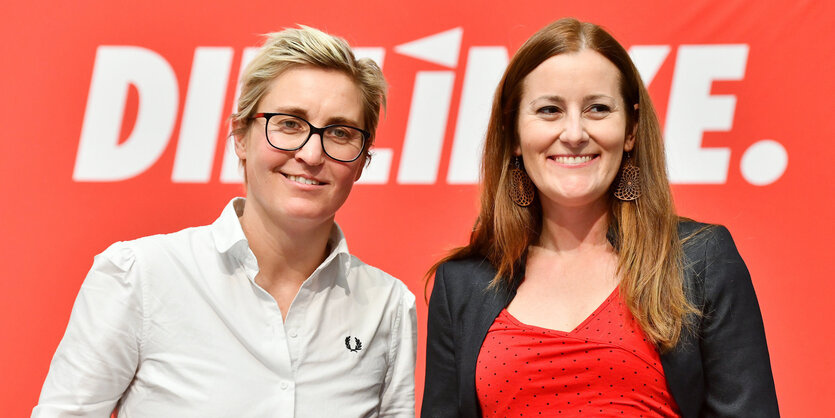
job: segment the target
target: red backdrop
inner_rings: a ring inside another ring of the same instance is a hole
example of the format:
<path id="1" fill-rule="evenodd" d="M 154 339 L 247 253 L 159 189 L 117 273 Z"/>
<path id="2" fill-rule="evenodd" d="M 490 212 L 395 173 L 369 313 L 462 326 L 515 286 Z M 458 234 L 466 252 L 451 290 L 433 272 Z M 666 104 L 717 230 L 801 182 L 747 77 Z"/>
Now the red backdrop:
<path id="1" fill-rule="evenodd" d="M 4 201 L 0 223 L 0 313 L 2 385 L 0 400 L 5 416 L 26 416 L 35 404 L 52 355 L 64 331 L 74 298 L 94 256 L 113 242 L 212 222 L 228 199 L 243 192 L 223 168 L 227 128 L 225 118 L 233 107 L 236 80 L 246 48 L 260 44 L 260 34 L 303 23 L 346 37 L 350 43 L 377 58 L 391 84 L 388 109 L 378 132 L 378 155 L 337 218 L 347 234 L 352 253 L 404 280 L 419 298 L 420 345 L 417 376 L 418 400 L 422 394 L 425 315 L 422 274 L 445 250 L 465 242 L 477 211 L 474 161 L 495 79 L 507 58 L 534 31 L 558 17 L 572 16 L 604 25 L 629 49 L 647 81 L 665 129 L 676 204 L 683 215 L 729 226 L 748 265 L 762 306 L 781 410 L 785 416 L 827 416 L 835 396 L 835 362 L 831 304 L 835 291 L 828 262 L 835 233 L 832 160 L 835 155 L 835 118 L 831 117 L 835 41 L 831 27 L 835 14 L 832 2 L 786 0 L 762 2 L 715 0 L 699 2 L 513 2 L 460 1 L 268 2 L 107 2 L 75 1 L 3 5 L 0 117 L 4 131 L 0 186 Z"/>

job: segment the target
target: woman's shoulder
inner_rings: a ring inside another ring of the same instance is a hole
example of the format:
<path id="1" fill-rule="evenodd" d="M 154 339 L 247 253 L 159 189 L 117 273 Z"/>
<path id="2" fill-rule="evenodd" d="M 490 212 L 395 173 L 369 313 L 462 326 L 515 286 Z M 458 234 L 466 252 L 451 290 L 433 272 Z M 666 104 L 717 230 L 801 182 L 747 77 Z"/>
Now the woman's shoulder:
<path id="1" fill-rule="evenodd" d="M 436 272 L 436 279 L 457 281 L 458 282 L 468 282 L 489 284 L 496 274 L 496 270 L 490 262 L 484 257 L 473 256 L 465 258 L 450 260 L 443 263 L 439 266 Z"/>
<path id="2" fill-rule="evenodd" d="M 724 226 L 716 224 L 705 224 L 687 220 L 679 223 L 679 230 L 682 241 L 682 247 L 684 258 L 685 277 L 688 285 L 698 287 L 707 299 L 713 299 L 732 294 L 742 289 L 748 289 L 751 285 L 750 274 L 738 250 L 729 230 Z"/>
<path id="3" fill-rule="evenodd" d="M 442 268 L 448 272 L 461 272 L 469 274 L 476 273 L 487 273 L 494 276 L 496 271 L 495 269 L 487 258 L 479 256 L 471 256 L 469 257 L 449 260 L 441 264 L 438 268 Z"/>
<path id="4" fill-rule="evenodd" d="M 504 307 L 515 291 L 504 284 L 491 286 L 497 271 L 485 257 L 468 257 L 447 261 L 441 264 L 435 272 L 431 301 L 437 296 L 442 295 L 438 300 L 444 301 L 456 314 L 482 316 L 485 309 L 490 310 L 496 307 Z M 497 312 L 488 314 L 495 316 Z"/>
<path id="5" fill-rule="evenodd" d="M 472 298 L 478 295 L 497 294 L 503 294 L 507 291 L 502 287 L 494 287 L 490 286 L 497 272 L 494 266 L 484 257 L 473 256 L 465 258 L 450 260 L 441 264 L 435 272 L 434 286 L 443 286 L 448 295 L 458 295 L 464 298 Z"/>
<path id="6" fill-rule="evenodd" d="M 129 240 L 116 242 L 94 257 L 98 261 L 105 261 L 116 266 L 121 270 L 126 271 L 139 262 L 146 264 L 155 265 L 159 261 L 169 260 L 173 258 L 185 259 L 192 253 L 198 243 L 212 244 L 208 233 L 208 226 L 187 228 L 173 233 L 151 235 Z"/>
<path id="7" fill-rule="evenodd" d="M 687 258 L 717 256 L 738 254 L 735 244 L 730 232 L 725 226 L 718 224 L 711 224 L 698 222 L 690 219 L 680 219 L 678 226 L 679 237 L 682 243 L 682 247 Z"/>
<path id="8" fill-rule="evenodd" d="M 398 301 L 403 301 L 407 304 L 414 305 L 416 298 L 404 282 L 385 271 L 377 267 L 367 264 L 353 254 L 349 254 L 348 272 L 347 275 L 349 283 L 353 286 L 361 287 L 366 291 L 372 291 L 381 293 L 381 299 L 384 299 L 382 295 L 393 293 Z"/>
<path id="9" fill-rule="evenodd" d="M 678 225 L 678 233 L 680 239 L 685 240 L 695 238 L 699 238 L 703 239 L 715 233 L 715 230 L 727 230 L 724 226 L 717 224 L 704 223 L 688 218 L 680 218 Z"/>

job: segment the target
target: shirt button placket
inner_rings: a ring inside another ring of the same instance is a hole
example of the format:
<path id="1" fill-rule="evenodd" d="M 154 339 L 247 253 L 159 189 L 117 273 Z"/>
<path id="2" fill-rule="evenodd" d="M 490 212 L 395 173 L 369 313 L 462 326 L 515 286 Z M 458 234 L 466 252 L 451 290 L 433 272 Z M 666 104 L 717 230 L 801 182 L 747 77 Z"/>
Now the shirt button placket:
<path id="1" fill-rule="evenodd" d="M 279 404 L 282 405 L 282 412 L 281 416 L 295 416 L 295 399 L 294 386 L 292 382 L 286 380 L 282 380 L 279 385 L 280 391 L 278 394 Z"/>

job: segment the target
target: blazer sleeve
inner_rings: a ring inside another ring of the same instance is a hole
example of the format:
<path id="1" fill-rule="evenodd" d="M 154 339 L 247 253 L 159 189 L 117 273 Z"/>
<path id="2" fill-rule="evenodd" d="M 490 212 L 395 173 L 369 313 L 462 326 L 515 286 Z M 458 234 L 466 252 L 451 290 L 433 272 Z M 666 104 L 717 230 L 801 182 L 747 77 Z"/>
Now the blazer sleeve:
<path id="1" fill-rule="evenodd" d="M 706 232 L 704 281 L 705 303 L 702 321 L 700 340 L 705 381 L 705 394 L 702 414 L 706 416 L 739 417 L 778 417 L 779 412 L 762 317 L 749 272 L 740 256 L 728 230 L 721 226 L 717 226 Z"/>
<path id="2" fill-rule="evenodd" d="M 421 417 L 425 418 L 448 417 L 457 417 L 459 405 L 459 387 L 456 369 L 454 332 L 444 274 L 444 264 L 436 271 L 434 284 L 429 303 L 428 313 L 427 334 L 426 368 L 424 392 L 421 410 Z"/>

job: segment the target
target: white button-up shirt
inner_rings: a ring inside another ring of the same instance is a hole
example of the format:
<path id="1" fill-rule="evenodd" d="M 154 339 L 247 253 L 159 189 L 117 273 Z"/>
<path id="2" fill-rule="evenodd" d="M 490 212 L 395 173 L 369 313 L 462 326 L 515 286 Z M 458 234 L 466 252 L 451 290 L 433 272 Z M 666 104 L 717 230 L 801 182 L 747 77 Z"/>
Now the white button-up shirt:
<path id="1" fill-rule="evenodd" d="M 335 224 L 330 239 L 331 253 L 302 285 L 283 321 L 275 299 L 254 281 L 259 268 L 238 220 L 245 201 L 237 198 L 228 204 L 219 218 L 211 225 L 114 244 L 97 257 L 77 296 L 67 329 L 53 359 L 33 417 L 74 416 L 108 417 L 118 403 L 119 417 L 327 417 L 414 416 L 414 373 L 416 350 L 415 297 L 402 282 L 350 255 L 342 232 Z"/>

